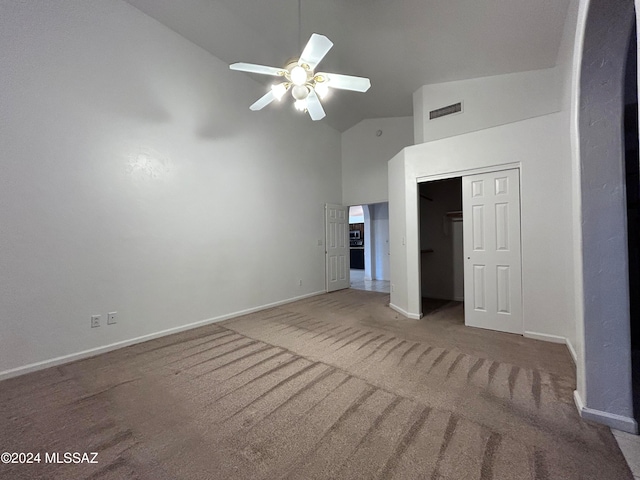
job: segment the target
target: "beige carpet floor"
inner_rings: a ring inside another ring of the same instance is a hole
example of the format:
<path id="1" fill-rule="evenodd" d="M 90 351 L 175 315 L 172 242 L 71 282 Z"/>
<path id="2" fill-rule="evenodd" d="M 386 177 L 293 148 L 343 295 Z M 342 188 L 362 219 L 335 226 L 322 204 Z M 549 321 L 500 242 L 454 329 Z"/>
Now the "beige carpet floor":
<path id="1" fill-rule="evenodd" d="M 346 290 L 323 295 L 9 380 L 0 383 L 0 451 L 15 452 L 98 452 L 97 464 L 0 464 L 1 479 L 381 479 L 482 480 L 629 479 L 633 478 L 608 428 L 580 420 L 573 403 L 574 369 L 566 347 L 516 336 L 464 327 L 462 303 L 437 304 L 423 320 L 406 320 L 388 308 L 389 295 L 372 292 Z"/>

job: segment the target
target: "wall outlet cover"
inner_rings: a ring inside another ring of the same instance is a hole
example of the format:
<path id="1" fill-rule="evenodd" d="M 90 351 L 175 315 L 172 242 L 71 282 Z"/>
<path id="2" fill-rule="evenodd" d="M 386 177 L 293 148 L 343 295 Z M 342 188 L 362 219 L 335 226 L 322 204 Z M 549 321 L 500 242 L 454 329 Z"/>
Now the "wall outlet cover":
<path id="1" fill-rule="evenodd" d="M 112 324 L 116 324 L 117 322 L 117 312 L 109 312 L 107 315 L 107 324 L 111 325 Z"/>
<path id="2" fill-rule="evenodd" d="M 95 328 L 100 327 L 100 315 L 92 315 L 91 318 L 91 328 Z"/>

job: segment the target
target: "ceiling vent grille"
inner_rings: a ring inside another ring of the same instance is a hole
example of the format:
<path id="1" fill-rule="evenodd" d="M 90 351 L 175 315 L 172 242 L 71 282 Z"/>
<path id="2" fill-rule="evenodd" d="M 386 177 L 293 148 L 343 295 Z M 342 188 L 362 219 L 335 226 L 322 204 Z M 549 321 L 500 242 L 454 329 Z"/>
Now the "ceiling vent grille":
<path id="1" fill-rule="evenodd" d="M 429 119 L 431 120 L 445 116 L 453 114 L 462 112 L 462 102 L 457 102 L 459 103 L 454 104 L 434 110 L 429 112 Z"/>

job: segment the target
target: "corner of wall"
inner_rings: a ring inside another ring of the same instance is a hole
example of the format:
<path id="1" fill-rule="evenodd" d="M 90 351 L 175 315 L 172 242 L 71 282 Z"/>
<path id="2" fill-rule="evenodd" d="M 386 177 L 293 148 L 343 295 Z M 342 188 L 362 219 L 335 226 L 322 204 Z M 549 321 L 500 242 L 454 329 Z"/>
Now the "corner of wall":
<path id="1" fill-rule="evenodd" d="M 638 435 L 638 423 L 634 418 L 610 413 L 603 411 L 589 408 L 584 406 L 584 402 L 578 390 L 574 390 L 574 402 L 579 413 L 583 419 L 596 422 L 607 426 L 614 429 L 629 433 L 634 435 Z"/>
<path id="2" fill-rule="evenodd" d="M 570 73 L 571 77 L 570 86 L 570 135 L 572 159 L 572 220 L 573 242 L 573 259 L 574 273 L 573 277 L 574 291 L 575 325 L 575 341 L 574 345 L 577 356 L 576 369 L 577 392 L 579 392 L 582 398 L 586 399 L 586 362 L 584 350 L 584 296 L 582 258 L 582 232 L 581 228 L 582 216 L 580 151 L 579 130 L 578 122 L 580 103 L 580 70 L 584 40 L 584 34 L 589 1 L 578 0 L 578 7 Z"/>
<path id="3" fill-rule="evenodd" d="M 385 118 L 365 119 L 341 134 L 341 169 L 343 204 L 347 205 L 370 204 L 388 201 L 388 161 L 403 148 L 413 143 L 413 120 L 410 116 Z"/>
<path id="4" fill-rule="evenodd" d="M 388 162 L 389 215 L 389 241 L 390 263 L 390 280 L 391 286 L 390 303 L 396 311 L 405 315 L 408 310 L 406 247 L 404 243 L 406 223 L 405 198 L 405 148 Z"/>

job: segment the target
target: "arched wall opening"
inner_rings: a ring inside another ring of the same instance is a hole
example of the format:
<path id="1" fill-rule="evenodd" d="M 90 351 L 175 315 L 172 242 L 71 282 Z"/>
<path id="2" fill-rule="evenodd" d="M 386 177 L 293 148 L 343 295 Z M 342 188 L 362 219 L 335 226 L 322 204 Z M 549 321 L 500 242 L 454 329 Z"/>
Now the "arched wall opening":
<path id="1" fill-rule="evenodd" d="M 574 198 L 579 214 L 581 257 L 578 283 L 582 283 L 582 303 L 583 321 L 578 323 L 578 337 L 582 339 L 576 395 L 576 402 L 583 416 L 622 430 L 637 433 L 637 424 L 633 418 L 629 313 L 628 255 L 627 241 L 623 130 L 624 96 L 624 78 L 629 38 L 635 18 L 633 0 L 592 0 L 586 3 L 581 19 L 583 35 L 575 93 L 574 117 L 577 124 L 578 141 L 575 146 L 578 160 L 575 170 L 577 193 Z"/>

